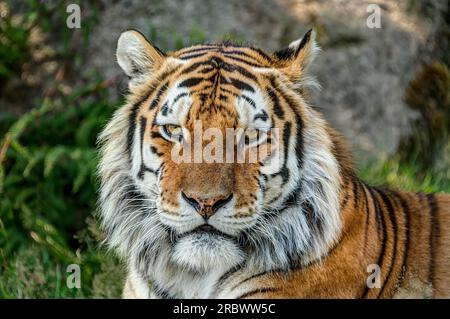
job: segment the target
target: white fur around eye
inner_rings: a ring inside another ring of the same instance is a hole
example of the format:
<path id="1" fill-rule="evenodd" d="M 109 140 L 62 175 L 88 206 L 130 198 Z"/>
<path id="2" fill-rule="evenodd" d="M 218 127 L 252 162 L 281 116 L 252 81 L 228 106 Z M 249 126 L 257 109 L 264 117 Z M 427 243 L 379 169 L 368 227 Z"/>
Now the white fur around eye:
<path id="1" fill-rule="evenodd" d="M 254 92 L 244 91 L 241 96 L 237 98 L 235 107 L 239 117 L 239 121 L 242 127 L 256 129 L 267 132 L 271 127 L 271 121 L 268 115 L 268 106 L 261 91 L 256 88 Z"/>
<path id="2" fill-rule="evenodd" d="M 264 142 L 267 138 L 267 132 L 260 130 L 256 128 L 248 128 L 243 133 L 241 138 L 245 139 L 244 140 L 243 142 L 246 147 L 254 147 Z"/>

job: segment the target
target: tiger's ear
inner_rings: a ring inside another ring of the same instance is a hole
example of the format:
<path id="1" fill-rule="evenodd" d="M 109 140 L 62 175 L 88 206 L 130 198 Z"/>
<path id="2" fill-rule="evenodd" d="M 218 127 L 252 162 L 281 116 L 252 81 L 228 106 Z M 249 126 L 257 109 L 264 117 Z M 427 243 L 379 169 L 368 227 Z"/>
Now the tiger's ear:
<path id="1" fill-rule="evenodd" d="M 307 73 L 309 67 L 320 49 L 315 40 L 316 32 L 311 28 L 303 37 L 289 44 L 287 48 L 278 51 L 274 53 L 276 60 L 277 68 L 287 75 L 293 83 L 308 84 L 316 85 L 315 81 Z"/>
<path id="2" fill-rule="evenodd" d="M 132 80 L 149 73 L 155 70 L 164 61 L 165 54 L 155 46 L 150 43 L 142 34 L 134 30 L 130 30 L 122 33 L 118 40 L 116 55 L 118 63 L 123 70 Z"/>

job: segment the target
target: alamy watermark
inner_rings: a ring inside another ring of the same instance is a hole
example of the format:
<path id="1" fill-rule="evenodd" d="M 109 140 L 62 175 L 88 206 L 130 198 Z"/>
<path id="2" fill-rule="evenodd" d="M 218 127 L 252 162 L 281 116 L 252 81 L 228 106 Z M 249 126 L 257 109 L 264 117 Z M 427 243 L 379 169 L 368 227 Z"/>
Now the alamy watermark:
<path id="1" fill-rule="evenodd" d="M 161 125 L 161 134 L 167 139 L 172 140 L 173 144 L 171 151 L 171 160 L 177 164 L 186 163 L 262 163 L 267 171 L 277 171 L 280 167 L 280 147 L 279 138 L 280 134 L 278 128 L 271 128 L 267 130 L 258 129 L 226 128 L 209 127 L 204 130 L 202 121 L 195 121 L 192 133 L 188 130 L 184 128 L 178 127 L 176 136 L 170 135 L 165 128 Z"/>
<path id="2" fill-rule="evenodd" d="M 369 4 L 367 7 L 366 12 L 371 14 L 367 17 L 366 22 L 366 26 L 371 29 L 377 28 L 377 29 L 381 28 L 381 9 L 379 5 L 375 4 Z"/>
<path id="3" fill-rule="evenodd" d="M 81 273 L 80 266 L 77 264 L 71 264 L 67 266 L 66 271 L 68 273 L 66 281 L 66 286 L 70 289 L 75 289 L 73 288 L 80 289 L 81 287 Z"/>
<path id="4" fill-rule="evenodd" d="M 379 265 L 375 264 L 369 264 L 367 267 L 367 272 L 370 273 L 366 281 L 367 287 L 372 289 L 375 288 L 381 288 L 381 269 Z"/>
<path id="5" fill-rule="evenodd" d="M 81 28 L 81 9 L 79 5 L 77 4 L 70 4 L 66 7 L 66 11 L 68 14 L 66 21 L 66 24 L 69 29 L 77 29 Z"/>

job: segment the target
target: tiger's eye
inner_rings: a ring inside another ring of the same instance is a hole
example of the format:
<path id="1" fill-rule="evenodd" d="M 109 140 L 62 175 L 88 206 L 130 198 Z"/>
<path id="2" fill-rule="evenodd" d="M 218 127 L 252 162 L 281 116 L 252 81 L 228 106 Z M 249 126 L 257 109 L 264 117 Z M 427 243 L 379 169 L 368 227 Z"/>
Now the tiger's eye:
<path id="1" fill-rule="evenodd" d="M 165 124 L 167 125 L 163 125 L 162 128 L 165 134 L 171 139 L 181 140 L 182 136 L 182 129 L 180 126 L 172 124 Z"/>
<path id="2" fill-rule="evenodd" d="M 180 135 L 182 132 L 181 127 L 176 125 L 166 125 L 166 129 L 170 134 L 171 135 Z"/>

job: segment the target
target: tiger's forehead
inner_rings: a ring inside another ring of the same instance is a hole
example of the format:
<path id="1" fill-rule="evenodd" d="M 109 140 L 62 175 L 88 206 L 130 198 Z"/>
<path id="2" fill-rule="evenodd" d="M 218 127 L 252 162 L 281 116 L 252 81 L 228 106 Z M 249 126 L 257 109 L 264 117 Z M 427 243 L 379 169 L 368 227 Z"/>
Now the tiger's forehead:
<path id="1" fill-rule="evenodd" d="M 234 62 L 246 64 L 253 67 L 270 67 L 274 62 L 273 56 L 267 54 L 258 48 L 247 46 L 241 46 L 233 45 L 226 42 L 222 43 L 197 45 L 182 49 L 168 54 L 182 60 L 195 60 L 205 58 L 219 57 L 231 64 Z"/>
<path id="2" fill-rule="evenodd" d="M 259 121 L 259 126 L 264 126 L 264 122 L 268 122 L 267 106 L 262 88 L 263 77 L 257 70 L 270 67 L 272 58 L 261 51 L 250 47 L 239 47 L 220 44 L 216 45 L 202 45 L 183 49 L 170 55 L 182 63 L 168 87 L 167 93 L 162 100 L 157 117 L 158 123 L 184 124 L 188 126 L 198 120 L 202 120 L 208 124 L 208 120 L 215 119 L 219 121 L 216 125 L 232 127 Z"/>

